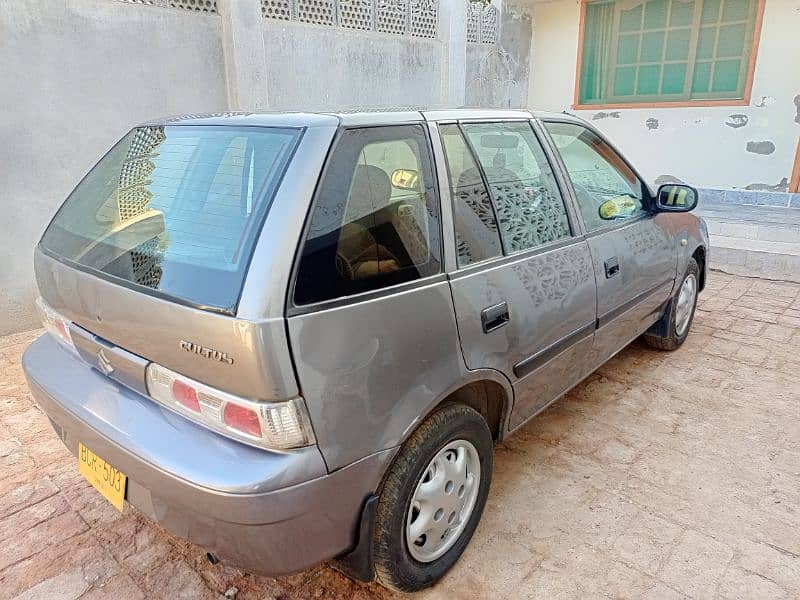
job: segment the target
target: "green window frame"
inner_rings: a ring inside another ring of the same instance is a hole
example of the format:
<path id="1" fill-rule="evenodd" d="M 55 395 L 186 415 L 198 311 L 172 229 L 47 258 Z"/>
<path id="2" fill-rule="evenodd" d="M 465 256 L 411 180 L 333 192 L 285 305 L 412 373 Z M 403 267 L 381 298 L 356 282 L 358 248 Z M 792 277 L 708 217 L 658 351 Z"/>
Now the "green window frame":
<path id="1" fill-rule="evenodd" d="M 744 100 L 749 94 L 750 67 L 763 0 L 587 0 L 584 5 L 582 38 L 580 56 L 578 105 L 590 105 L 728 100 Z"/>

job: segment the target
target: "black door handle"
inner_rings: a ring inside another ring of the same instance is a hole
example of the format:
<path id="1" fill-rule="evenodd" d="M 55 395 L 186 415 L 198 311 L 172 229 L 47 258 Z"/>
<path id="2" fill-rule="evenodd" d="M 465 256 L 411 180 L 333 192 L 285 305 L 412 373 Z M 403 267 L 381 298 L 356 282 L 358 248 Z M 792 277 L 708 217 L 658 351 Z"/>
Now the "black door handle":
<path id="1" fill-rule="evenodd" d="M 607 279 L 615 276 L 620 272 L 620 268 L 619 263 L 617 257 L 612 257 L 604 262 L 605 270 L 605 274 Z"/>
<path id="2" fill-rule="evenodd" d="M 486 333 L 496 330 L 505 325 L 509 322 L 510 318 L 507 302 L 502 302 L 486 308 L 481 311 L 481 320 L 483 332 Z"/>

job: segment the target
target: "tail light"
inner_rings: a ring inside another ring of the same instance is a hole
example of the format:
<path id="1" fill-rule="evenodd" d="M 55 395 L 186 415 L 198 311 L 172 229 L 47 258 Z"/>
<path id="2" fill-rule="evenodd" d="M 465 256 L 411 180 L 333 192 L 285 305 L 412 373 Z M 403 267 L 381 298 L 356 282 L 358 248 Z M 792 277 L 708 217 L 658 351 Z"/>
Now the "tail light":
<path id="1" fill-rule="evenodd" d="M 256 402 L 244 399 L 211 387 L 186 377 L 156 363 L 149 363 L 146 372 L 148 394 L 158 403 L 179 413 L 190 419 L 224 435 L 255 446 L 272 449 L 286 449 L 307 446 L 315 442 L 304 401 L 300 398 L 279 402 Z"/>
<path id="2" fill-rule="evenodd" d="M 35 303 L 45 329 L 57 339 L 73 350 L 75 349 L 69 330 L 71 321 L 62 316 L 56 311 L 50 307 L 42 297 L 38 297 Z"/>
<path id="3" fill-rule="evenodd" d="M 227 403 L 223 411 L 223 420 L 226 425 L 238 431 L 241 431 L 255 437 L 262 437 L 262 431 L 257 412 L 251 409 L 232 403 Z"/>
<path id="4" fill-rule="evenodd" d="M 176 378 L 171 385 L 171 392 L 174 399 L 186 408 L 199 413 L 201 410 L 197 392 L 195 388 Z"/>

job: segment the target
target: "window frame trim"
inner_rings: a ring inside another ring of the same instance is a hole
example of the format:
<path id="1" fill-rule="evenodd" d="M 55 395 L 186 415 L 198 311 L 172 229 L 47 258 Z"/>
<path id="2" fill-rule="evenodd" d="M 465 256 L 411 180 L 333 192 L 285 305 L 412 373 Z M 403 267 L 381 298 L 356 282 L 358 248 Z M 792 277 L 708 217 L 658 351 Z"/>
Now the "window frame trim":
<path id="1" fill-rule="evenodd" d="M 716 99 L 701 98 L 697 99 L 685 99 L 629 102 L 582 103 L 580 93 L 584 38 L 586 23 L 586 6 L 594 0 L 580 0 L 577 56 L 571 108 L 577 110 L 625 109 L 634 108 L 675 108 L 698 107 L 732 107 L 747 106 L 751 103 L 755 72 L 765 10 L 766 0 L 756 0 L 757 4 L 751 43 L 751 50 L 748 62 L 742 98 Z M 690 49 L 690 56 L 696 51 L 696 47 Z"/>
<path id="2" fill-rule="evenodd" d="M 491 201 L 491 197 L 479 165 L 476 161 L 472 150 L 457 120 L 446 120 L 431 123 L 436 129 L 440 154 L 446 186 L 440 185 L 440 197 L 445 192 L 450 200 L 447 204 L 449 215 L 449 226 L 451 231 L 450 242 L 453 252 L 452 262 L 446 268 L 447 273 L 453 273 L 477 264 L 481 264 L 504 256 L 502 236 L 500 232 L 494 205 Z M 458 246 L 456 238 L 456 212 L 455 199 L 452 189 L 450 166 L 441 131 L 442 126 L 452 126 L 456 127 L 464 142 L 466 148 L 475 163 L 481 177 L 482 182 L 487 191 L 487 195 L 490 199 L 490 205 L 498 228 L 497 233 L 501 251 L 499 255 L 490 257 L 464 265 L 459 265 L 458 258 Z M 443 200 L 442 206 L 446 205 Z"/>
<path id="3" fill-rule="evenodd" d="M 508 256 L 509 254 L 506 247 L 506 243 L 501 228 L 501 224 L 493 191 L 492 191 L 477 153 L 471 141 L 466 134 L 462 122 L 458 121 L 456 125 L 478 171 L 487 194 L 495 221 L 498 236 L 500 243 L 501 256 Z M 452 192 L 450 192 L 451 198 L 451 202 L 453 201 Z M 485 123 L 490 124 L 495 122 L 488 121 Z M 454 233 L 455 231 L 455 219 L 454 221 Z M 445 149 L 445 160 L 447 155 Z M 449 172 L 449 164 L 448 166 L 448 174 Z"/>
<path id="4" fill-rule="evenodd" d="M 800 193 L 800 138 L 799 136 L 792 169 L 788 190 L 789 193 Z"/>
<path id="5" fill-rule="evenodd" d="M 446 273 L 441 194 L 439 187 L 439 175 L 430 131 L 425 120 L 406 121 L 370 124 L 339 125 L 326 154 L 322 168 L 316 175 L 316 182 L 312 198 L 305 216 L 301 234 L 294 253 L 289 282 L 286 289 L 285 311 L 286 317 L 315 312 L 362 302 L 435 284 L 442 280 L 446 280 Z M 433 201 L 434 206 L 438 206 L 439 214 L 439 271 L 414 280 L 397 283 L 385 287 L 303 304 L 295 303 L 297 278 L 314 212 L 319 202 L 321 186 L 332 165 L 335 152 L 345 133 L 351 130 L 396 127 L 419 126 L 427 143 L 428 154 L 431 165 L 432 179 L 432 186 L 436 197 Z"/>

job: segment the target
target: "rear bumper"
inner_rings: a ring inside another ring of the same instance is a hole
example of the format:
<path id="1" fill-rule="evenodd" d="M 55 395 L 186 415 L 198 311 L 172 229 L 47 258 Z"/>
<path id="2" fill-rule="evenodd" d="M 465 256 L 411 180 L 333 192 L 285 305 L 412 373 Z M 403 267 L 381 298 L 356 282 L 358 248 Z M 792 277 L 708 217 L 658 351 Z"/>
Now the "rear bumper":
<path id="1" fill-rule="evenodd" d="M 270 452 L 237 443 L 194 424 L 100 374 L 46 334 L 30 345 L 22 360 L 31 393 L 69 450 L 76 455 L 79 441 L 129 476 L 126 501 L 176 535 L 191 541 L 235 565 L 256 573 L 279 575 L 299 571 L 347 551 L 353 546 L 362 505 L 375 489 L 394 450 L 374 454 L 329 474 L 316 446 L 289 452 Z"/>

